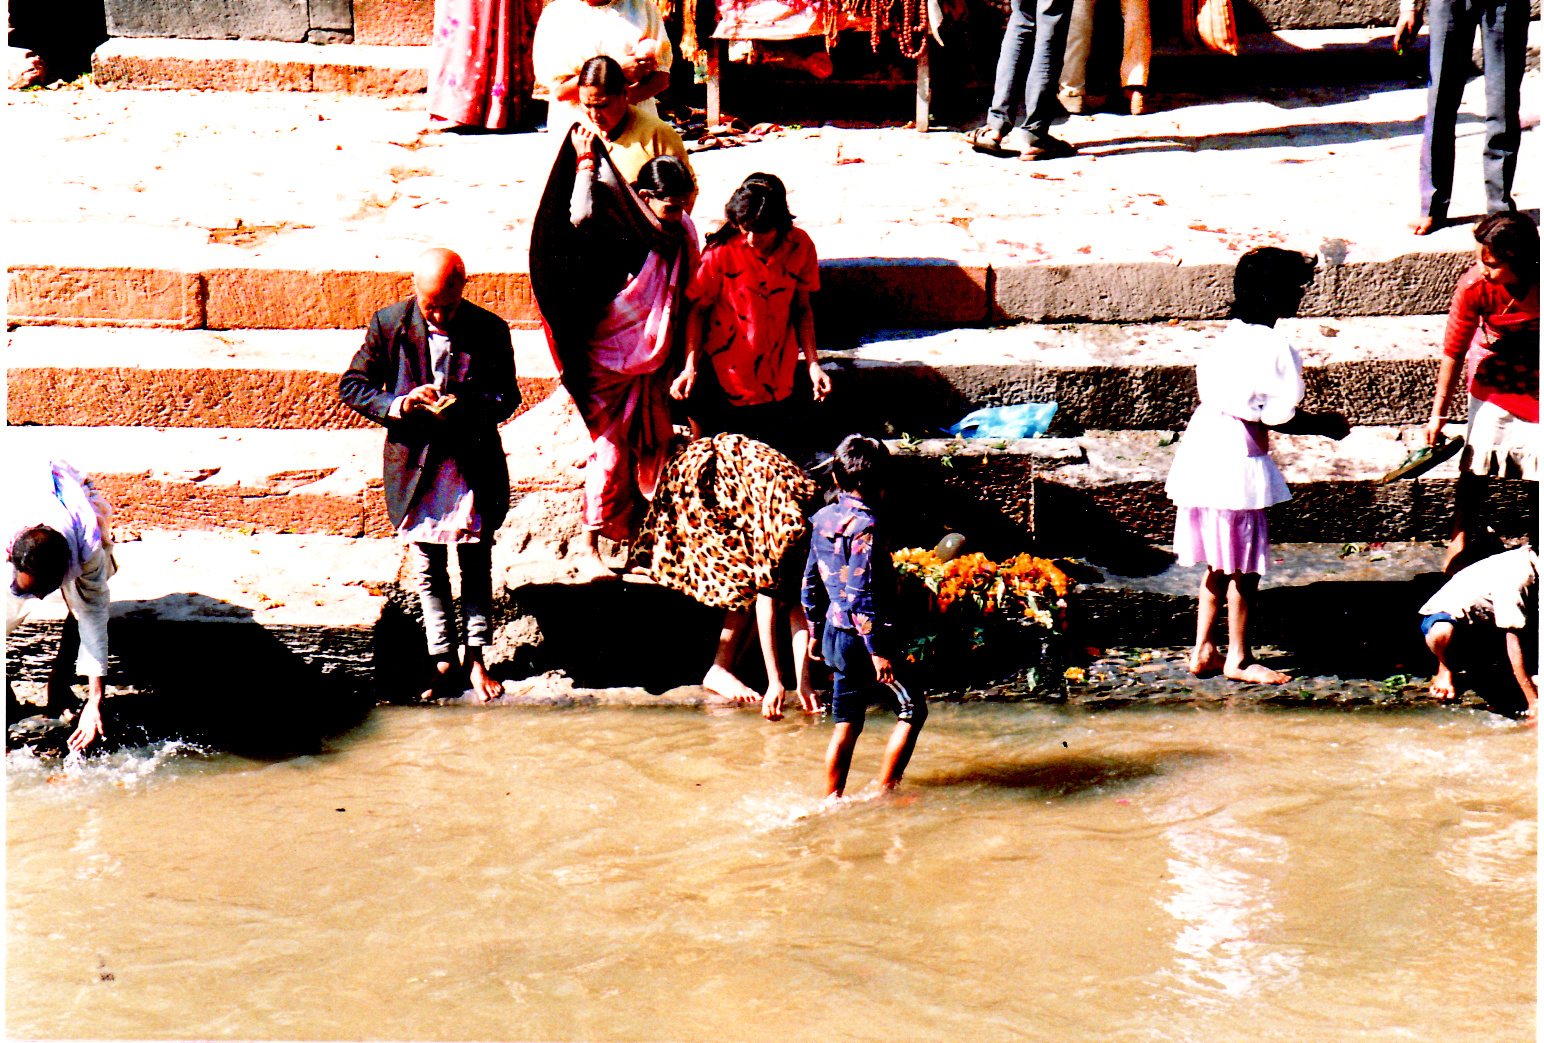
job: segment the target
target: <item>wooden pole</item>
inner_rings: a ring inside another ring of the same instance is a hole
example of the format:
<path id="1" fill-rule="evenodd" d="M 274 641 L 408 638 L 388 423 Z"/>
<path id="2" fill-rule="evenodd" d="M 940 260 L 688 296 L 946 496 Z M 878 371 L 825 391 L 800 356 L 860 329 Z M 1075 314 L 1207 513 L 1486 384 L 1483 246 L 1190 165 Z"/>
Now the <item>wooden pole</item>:
<path id="1" fill-rule="evenodd" d="M 719 125 L 722 117 L 721 94 L 721 54 L 726 42 L 718 39 L 709 39 L 707 50 L 708 62 L 707 85 L 707 107 L 706 122 L 709 130 Z"/>
<path id="2" fill-rule="evenodd" d="M 915 129 L 921 133 L 927 133 L 929 128 L 931 95 L 930 60 L 930 41 L 924 39 L 923 48 L 916 60 L 916 94 Z"/>

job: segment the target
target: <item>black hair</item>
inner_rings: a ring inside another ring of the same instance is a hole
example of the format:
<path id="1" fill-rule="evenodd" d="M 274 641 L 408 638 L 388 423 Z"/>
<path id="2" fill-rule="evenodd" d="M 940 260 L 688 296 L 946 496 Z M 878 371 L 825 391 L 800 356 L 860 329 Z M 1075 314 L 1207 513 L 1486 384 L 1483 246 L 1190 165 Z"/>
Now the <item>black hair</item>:
<path id="1" fill-rule="evenodd" d="M 1504 211 L 1487 215 L 1474 227 L 1474 237 L 1478 244 L 1488 247 L 1494 256 L 1509 267 L 1528 287 L 1538 283 L 1539 244 L 1537 227 L 1528 215 L 1514 211 Z"/>
<path id="2" fill-rule="evenodd" d="M 1269 325 L 1277 319 L 1294 315 L 1301 298 L 1302 288 L 1313 279 L 1316 262 L 1312 256 L 1276 247 L 1258 247 L 1247 252 L 1237 261 L 1233 281 L 1234 299 L 1231 312 L 1234 317 L 1246 322 Z"/>
<path id="3" fill-rule="evenodd" d="M 628 87 L 628 81 L 620 64 L 612 57 L 605 55 L 599 55 L 586 61 L 580 68 L 577 87 L 598 87 L 606 96 L 614 96 L 624 94 Z"/>
<path id="4" fill-rule="evenodd" d="M 833 454 L 833 473 L 838 488 L 850 492 L 855 492 L 866 500 L 883 489 L 890 453 L 881 441 L 858 434 L 851 434 L 842 440 Z"/>
<path id="5" fill-rule="evenodd" d="M 13 542 L 8 557 L 16 571 L 28 574 L 33 580 L 32 593 L 42 597 L 61 586 L 70 561 L 70 547 L 65 537 L 56 530 L 43 526 L 36 526 L 25 531 Z"/>
<path id="6" fill-rule="evenodd" d="M 675 155 L 662 155 L 650 159 L 641 169 L 633 185 L 636 190 L 647 191 L 656 196 L 669 197 L 687 197 L 696 188 L 690 170 L 684 161 Z"/>
<path id="7" fill-rule="evenodd" d="M 788 210 L 786 187 L 777 176 L 759 171 L 748 176 L 730 198 L 725 207 L 726 224 L 705 237 L 708 247 L 720 245 L 728 241 L 741 231 L 778 231 L 778 246 L 793 226 L 794 216 Z"/>

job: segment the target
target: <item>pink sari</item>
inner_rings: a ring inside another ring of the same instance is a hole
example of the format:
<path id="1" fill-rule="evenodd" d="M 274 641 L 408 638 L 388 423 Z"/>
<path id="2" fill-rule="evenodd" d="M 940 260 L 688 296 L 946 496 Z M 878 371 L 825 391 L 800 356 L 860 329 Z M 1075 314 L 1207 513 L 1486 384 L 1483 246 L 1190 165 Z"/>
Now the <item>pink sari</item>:
<path id="1" fill-rule="evenodd" d="M 434 33 L 427 108 L 431 115 L 464 126 L 504 129 L 519 119 L 533 85 L 530 55 L 532 35 L 541 0 L 436 0 Z"/>
<path id="2" fill-rule="evenodd" d="M 680 286 L 694 272 L 698 256 L 697 234 L 689 216 L 683 216 L 688 246 L 670 264 L 651 252 L 639 273 L 617 295 L 590 340 L 590 388 L 581 409 L 594 442 L 586 473 L 585 528 L 617 541 L 630 539 L 634 490 L 651 500 L 669 455 L 672 430 L 668 396 L 669 373 L 662 371 L 672 352 Z"/>

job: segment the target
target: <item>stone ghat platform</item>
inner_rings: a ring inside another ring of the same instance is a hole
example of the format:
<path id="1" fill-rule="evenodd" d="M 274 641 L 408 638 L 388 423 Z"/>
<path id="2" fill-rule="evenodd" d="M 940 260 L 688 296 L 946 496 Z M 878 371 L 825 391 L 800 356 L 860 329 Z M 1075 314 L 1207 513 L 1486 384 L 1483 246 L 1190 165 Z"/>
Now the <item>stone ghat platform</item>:
<path id="1" fill-rule="evenodd" d="M 391 532 L 379 490 L 380 433 L 371 429 L 317 430 L 42 426 L 8 429 L 11 452 L 56 453 L 93 476 L 115 507 L 120 524 L 153 528 L 222 529 L 385 537 Z M 1009 441 L 937 439 L 891 443 L 901 458 L 894 495 L 905 502 L 919 541 L 930 543 L 952 529 L 1020 545 L 1032 536 L 1042 544 L 1095 553 L 1167 536 L 1172 529 L 1172 507 L 1161 489 L 1173 451 L 1171 432 L 1089 431 L 1076 437 Z M 1457 465 L 1450 461 L 1417 481 L 1378 483 L 1413 447 L 1411 429 L 1365 426 L 1338 444 L 1315 436 L 1277 436 L 1275 451 L 1295 498 L 1273 510 L 1273 535 L 1282 540 L 1435 539 L 1447 534 Z M 583 425 L 566 394 L 560 392 L 502 428 L 515 502 L 534 492 L 572 499 L 581 487 L 588 446 Z M 1491 502 L 1497 526 L 1508 535 L 1518 535 L 1530 525 L 1528 483 L 1500 482 Z"/>
<path id="2" fill-rule="evenodd" d="M 108 708 L 119 738 L 174 736 L 245 752 L 289 750 L 356 724 L 373 701 L 411 701 L 424 669 L 420 631 L 403 588 L 400 547 L 393 541 L 150 532 L 119 545 L 112 628 L 115 674 Z M 1441 581 L 1438 549 L 1424 543 L 1365 545 L 1282 545 L 1262 586 L 1255 621 L 1264 658 L 1296 676 L 1282 689 L 1189 677 L 1179 651 L 1136 651 L 1183 644 L 1193 627 L 1197 570 L 1169 567 L 1146 577 L 1123 576 L 1078 564 L 1067 633 L 1054 656 L 1055 669 L 1074 666 L 1064 697 L 1079 703 L 1258 701 L 1286 705 L 1389 706 L 1428 703 L 1423 682 L 1431 667 L 1419 637 L 1417 609 Z M 631 583 L 571 584 L 516 570 L 506 541 L 497 552 L 503 561 L 498 629 L 488 662 L 506 690 L 494 705 L 560 708 L 585 706 L 696 707 L 712 705 L 713 696 L 696 684 L 710 657 L 721 615 L 653 585 Z M 1014 670 L 1039 665 L 1009 651 L 994 658 L 991 675 L 961 663 L 929 697 L 942 701 L 1062 697 L 1030 687 Z M 63 612 L 55 597 L 12 637 L 8 655 L 23 698 L 40 701 Z M 630 620 L 599 645 L 594 637 L 599 620 Z M 264 711 L 255 717 L 239 708 L 243 695 L 262 695 Z M 676 653 L 666 658 L 645 653 L 667 640 Z"/>
<path id="3" fill-rule="evenodd" d="M 1035 164 L 974 154 L 955 133 L 833 126 L 784 130 L 757 144 L 695 154 L 702 229 L 715 227 L 729 193 L 752 171 L 772 171 L 789 183 L 791 207 L 825 259 L 819 322 L 833 329 L 976 325 L 1027 319 L 1139 321 L 1220 317 L 1226 306 L 1232 262 L 1250 246 L 1283 245 L 1323 255 L 1326 264 L 1305 302 L 1305 315 L 1440 314 L 1473 245 L 1467 228 L 1455 225 L 1423 239 L 1409 235 L 1424 90 L 1388 84 L 1218 97 L 1141 117 L 1106 114 L 1074 118 L 1057 132 L 1083 149 L 1077 158 Z M 412 258 L 429 243 L 462 250 L 474 274 L 470 295 L 518 325 L 534 324 L 527 271 L 529 226 L 556 146 L 545 133 L 468 136 L 428 132 L 421 100 L 321 95 L 86 89 L 16 93 L 7 102 L 15 138 L 29 143 L 12 171 L 28 202 L 9 224 L 10 322 L 225 328 L 354 328 L 383 304 L 405 295 Z M 1468 217 L 1483 212 L 1480 123 L 1461 117 L 1453 214 Z M 1524 133 L 1519 169 L 1537 165 L 1535 133 Z M 1524 78 L 1524 109 L 1537 112 L 1538 72 Z M 1481 82 L 1469 84 L 1464 113 L 1482 110 Z"/>

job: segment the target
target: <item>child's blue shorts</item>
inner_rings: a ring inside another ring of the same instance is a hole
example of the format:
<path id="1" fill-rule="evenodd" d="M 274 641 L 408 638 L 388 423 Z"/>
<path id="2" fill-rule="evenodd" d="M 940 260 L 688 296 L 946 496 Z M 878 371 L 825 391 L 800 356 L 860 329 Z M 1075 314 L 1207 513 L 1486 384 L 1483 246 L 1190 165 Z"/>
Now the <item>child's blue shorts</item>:
<path id="1" fill-rule="evenodd" d="M 1423 636 L 1429 635 L 1430 629 L 1435 625 L 1442 622 L 1457 623 L 1451 614 L 1444 612 L 1436 612 L 1422 617 L 1420 628 Z"/>
<path id="2" fill-rule="evenodd" d="M 888 687 L 877 682 L 871 657 L 860 635 L 852 631 L 827 626 L 822 635 L 822 656 L 833 672 L 832 717 L 834 721 L 862 726 L 866 719 L 866 707 L 872 703 L 894 711 L 899 721 L 907 721 L 920 728 L 927 716 L 926 698 L 912 696 L 903 686 Z"/>

